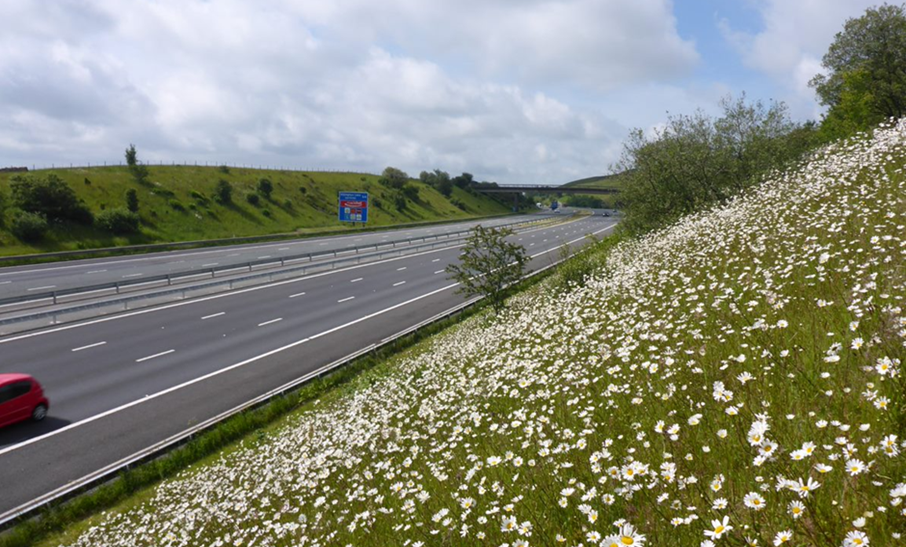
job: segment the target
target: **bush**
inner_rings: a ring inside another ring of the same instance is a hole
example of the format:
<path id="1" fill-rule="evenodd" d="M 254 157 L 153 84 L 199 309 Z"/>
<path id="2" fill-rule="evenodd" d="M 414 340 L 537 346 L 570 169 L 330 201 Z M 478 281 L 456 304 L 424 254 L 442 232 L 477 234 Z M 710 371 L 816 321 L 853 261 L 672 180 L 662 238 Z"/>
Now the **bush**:
<path id="1" fill-rule="evenodd" d="M 303 195 L 307 193 L 307 189 L 303 186 L 300 186 L 299 189 L 300 193 L 304 194 Z"/>
<path id="2" fill-rule="evenodd" d="M 268 209 L 264 209 L 262 212 L 262 213 L 265 217 L 270 218 L 272 217 L 272 212 Z"/>
<path id="3" fill-rule="evenodd" d="M 226 174 L 230 174 L 230 170 L 228 166 L 226 165 L 220 165 L 219 167 L 219 171 L 222 173 Z"/>
<path id="4" fill-rule="evenodd" d="M 419 203 L 419 190 L 415 185 L 406 184 L 402 189 L 403 195 L 408 199 L 416 203 Z"/>
<path id="5" fill-rule="evenodd" d="M 184 206 L 180 201 L 175 199 L 171 199 L 168 203 L 171 208 L 175 210 L 183 212 L 185 211 L 185 207 Z"/>
<path id="6" fill-rule="evenodd" d="M 139 232 L 140 219 L 138 214 L 125 208 L 112 208 L 104 211 L 98 214 L 95 221 L 96 226 L 103 230 L 119 235 L 131 234 Z"/>
<path id="7" fill-rule="evenodd" d="M 217 184 L 215 191 L 215 200 L 222 204 L 228 204 L 232 202 L 232 193 L 233 189 L 231 184 L 227 181 L 223 179 L 220 179 Z"/>
<path id="8" fill-rule="evenodd" d="M 12 233 L 19 239 L 24 242 L 35 242 L 41 240 L 49 229 L 48 223 L 46 219 L 42 214 L 29 212 L 25 211 L 20 213 L 13 221 L 11 228 Z"/>
<path id="9" fill-rule="evenodd" d="M 246 201 L 250 204 L 257 207 L 260 203 L 260 198 L 258 194 L 254 193 L 250 193 L 246 195 Z"/>
<path id="10" fill-rule="evenodd" d="M 257 185 L 257 191 L 267 199 L 270 199 L 273 189 L 273 185 L 271 181 L 267 178 L 261 178 Z"/>
<path id="11" fill-rule="evenodd" d="M 379 179 L 379 183 L 390 188 L 397 189 L 401 189 L 405 185 L 409 178 L 405 172 L 393 167 L 387 167 L 383 172 L 381 178 Z"/>
<path id="12" fill-rule="evenodd" d="M 50 174 L 45 177 L 31 176 L 16 176 L 11 181 L 12 196 L 14 204 L 24 211 L 41 215 L 48 221 L 56 221 L 67 220 L 91 225 L 93 218 L 90 210 L 76 195 L 74 190 L 65 182 L 54 174 Z"/>
<path id="13" fill-rule="evenodd" d="M 137 193 L 138 192 L 134 189 L 129 188 L 126 193 L 126 206 L 129 211 L 133 213 L 137 213 L 139 209 L 139 202 Z"/>

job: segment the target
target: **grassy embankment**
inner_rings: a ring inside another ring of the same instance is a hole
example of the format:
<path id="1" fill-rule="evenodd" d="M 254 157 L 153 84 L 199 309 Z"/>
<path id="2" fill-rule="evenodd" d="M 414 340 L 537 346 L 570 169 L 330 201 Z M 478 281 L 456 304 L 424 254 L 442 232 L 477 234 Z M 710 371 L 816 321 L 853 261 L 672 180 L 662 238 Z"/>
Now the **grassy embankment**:
<path id="1" fill-rule="evenodd" d="M 13 255 L 147 243 L 156 243 L 249 236 L 294 232 L 306 234 L 347 229 L 352 227 L 337 220 L 337 192 L 342 191 L 368 191 L 371 199 L 369 226 L 385 226 L 402 223 L 447 220 L 509 213 L 508 206 L 485 196 L 455 188 L 449 200 L 428 185 L 410 181 L 419 191 L 419 201 L 407 200 L 406 209 L 396 210 L 391 190 L 379 184 L 377 176 L 364 174 L 303 172 L 231 168 L 226 172 L 217 167 L 162 166 L 150 168 L 149 184 L 137 184 L 125 167 L 101 167 L 39 171 L 30 174 L 41 176 L 53 173 L 68 183 L 95 214 L 106 208 L 125 207 L 125 192 L 132 187 L 138 191 L 142 233 L 118 238 L 97 228 L 68 223 L 57 227 L 39 244 L 27 244 L 16 239 L 9 231 L 13 213 L 11 205 L 9 181 L 17 173 L 0 173 L 0 194 L 6 195 L 7 211 L 0 214 L 0 255 Z M 246 195 L 253 193 L 260 178 L 269 178 L 274 188 L 270 199 L 261 198 L 257 206 L 247 202 Z M 214 199 L 215 187 L 221 178 L 233 186 L 232 204 L 222 205 Z"/>
<path id="2" fill-rule="evenodd" d="M 673 226 L 602 253 L 588 263 L 592 277 L 565 290 L 556 278 L 514 299 L 504 317 L 476 317 L 376 367 L 265 431 L 46 544 L 87 545 L 557 545 L 655 545 L 699 545 L 710 538 L 721 545 L 811 545 L 901 544 L 906 527 L 906 382 L 902 371 L 906 336 L 906 125 L 876 131 L 874 138 L 825 148 L 800 170 L 777 175 L 721 209 L 690 216 Z"/>

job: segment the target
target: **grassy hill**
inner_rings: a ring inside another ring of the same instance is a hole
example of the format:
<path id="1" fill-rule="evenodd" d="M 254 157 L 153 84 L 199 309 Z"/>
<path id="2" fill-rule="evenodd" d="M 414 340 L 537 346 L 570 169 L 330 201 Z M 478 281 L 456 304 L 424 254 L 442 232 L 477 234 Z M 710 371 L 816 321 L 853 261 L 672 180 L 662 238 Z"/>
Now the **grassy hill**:
<path id="1" fill-rule="evenodd" d="M 569 187 L 592 188 L 614 188 L 618 189 L 622 187 L 621 174 L 614 174 L 610 175 L 606 175 L 589 177 L 572 181 L 565 184 L 562 186 Z"/>
<path id="2" fill-rule="evenodd" d="M 471 194 L 456 187 L 449 199 L 430 187 L 415 181 L 409 182 L 420 190 L 418 201 L 408 200 L 404 210 L 398 211 L 394 206 L 393 191 L 379 184 L 377 176 L 346 173 L 330 173 L 185 166 L 150 167 L 149 183 L 139 185 L 124 167 L 100 167 L 51 170 L 20 174 L 42 176 L 52 173 L 66 181 L 95 214 L 106 208 L 124 207 L 126 189 L 133 188 L 138 191 L 142 233 L 124 237 L 115 237 L 101 230 L 76 224 L 67 224 L 57 227 L 40 244 L 27 244 L 15 238 L 10 232 L 13 213 L 9 205 L 5 213 L 0 209 L 0 256 L 132 244 L 165 242 L 261 235 L 297 231 L 304 233 L 351 228 L 337 220 L 337 192 L 342 191 L 368 191 L 371 199 L 369 226 L 382 226 L 402 223 L 466 218 L 508 213 L 508 206 L 485 196 Z M 257 206 L 247 203 L 246 195 L 253 193 L 260 178 L 269 178 L 274 188 L 270 201 L 262 198 Z M 223 205 L 213 199 L 215 187 L 222 178 L 233 186 L 233 204 Z M 9 182 L 17 173 L 0 173 L 0 196 L 10 197 Z"/>
<path id="3" fill-rule="evenodd" d="M 711 545 L 839 545 L 901 545 L 906 528 L 906 311 L 906 124 L 880 129 L 871 139 L 838 144 L 817 153 L 808 164 L 766 182 L 719 209 L 689 216 L 670 228 L 588 255 L 586 283 L 566 286 L 557 278 L 517 298 L 503 317 L 478 316 L 378 367 L 235 447 L 48 543 L 78 546 L 151 544 L 360 545 Z"/>

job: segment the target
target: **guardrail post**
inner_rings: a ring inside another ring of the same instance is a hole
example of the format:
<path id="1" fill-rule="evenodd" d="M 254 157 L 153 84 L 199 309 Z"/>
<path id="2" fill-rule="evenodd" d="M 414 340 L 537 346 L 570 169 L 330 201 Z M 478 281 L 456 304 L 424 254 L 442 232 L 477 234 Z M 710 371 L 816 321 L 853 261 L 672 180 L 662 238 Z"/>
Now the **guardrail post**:
<path id="1" fill-rule="evenodd" d="M 211 268 L 211 271 L 212 279 L 216 278 L 215 277 L 215 272 L 214 268 Z"/>
<path id="2" fill-rule="evenodd" d="M 252 270 L 252 265 L 250 261 L 248 264 L 248 269 L 250 273 Z"/>
<path id="3" fill-rule="evenodd" d="M 53 304 L 57 304 L 57 292 L 55 291 L 52 292 Z"/>
<path id="4" fill-rule="evenodd" d="M 115 282 L 115 290 L 116 294 L 120 294 L 120 291 L 119 282 Z"/>
<path id="5" fill-rule="evenodd" d="M 167 277 L 167 285 L 170 286 L 172 285 L 172 282 L 170 274 L 168 272 Z"/>
<path id="6" fill-rule="evenodd" d="M 281 264 L 281 267 L 284 267 L 285 265 L 284 257 L 283 259 L 282 256 L 280 260 Z"/>

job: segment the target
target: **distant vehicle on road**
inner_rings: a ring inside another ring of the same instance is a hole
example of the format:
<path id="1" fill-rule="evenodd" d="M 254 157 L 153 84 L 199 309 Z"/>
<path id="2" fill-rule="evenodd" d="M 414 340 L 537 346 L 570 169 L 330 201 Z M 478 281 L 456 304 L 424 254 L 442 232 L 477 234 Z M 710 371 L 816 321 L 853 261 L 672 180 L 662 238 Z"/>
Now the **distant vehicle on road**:
<path id="1" fill-rule="evenodd" d="M 29 419 L 40 421 L 46 417 L 49 406 L 49 401 L 44 395 L 41 385 L 31 376 L 24 374 L 8 374 L 0 374 L 0 427 Z"/>

